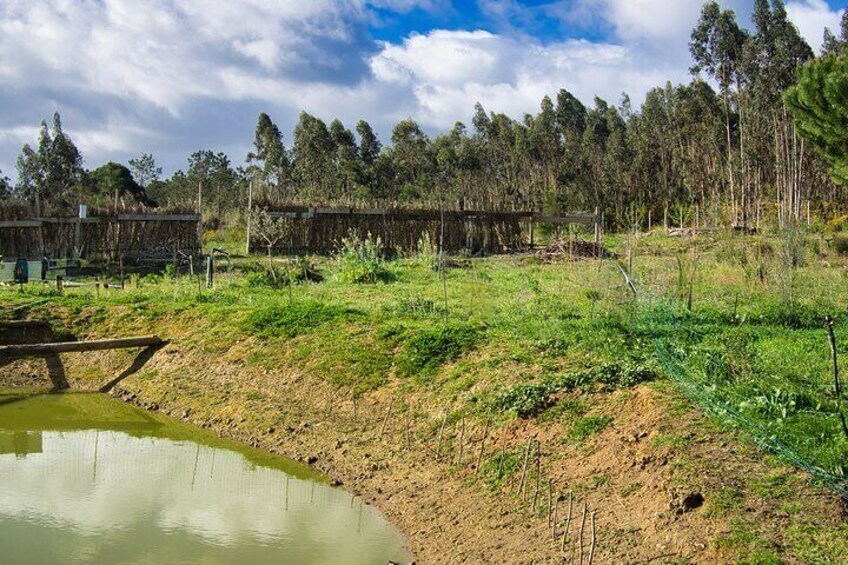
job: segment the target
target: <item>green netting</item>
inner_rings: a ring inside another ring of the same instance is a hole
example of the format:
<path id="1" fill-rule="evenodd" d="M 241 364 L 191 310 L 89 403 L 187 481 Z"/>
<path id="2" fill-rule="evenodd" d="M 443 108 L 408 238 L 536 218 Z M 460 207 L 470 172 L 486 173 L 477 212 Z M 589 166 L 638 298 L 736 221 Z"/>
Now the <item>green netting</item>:
<path id="1" fill-rule="evenodd" d="M 721 421 L 743 431 L 751 437 L 762 448 L 790 464 L 809 473 L 842 496 L 848 498 L 848 477 L 830 471 L 817 462 L 801 455 L 797 445 L 799 435 L 803 437 L 806 431 L 810 437 L 821 428 L 826 428 L 828 434 L 842 434 L 837 413 L 825 413 L 812 410 L 798 412 L 798 419 L 808 423 L 819 422 L 817 427 L 809 426 L 810 430 L 800 429 L 800 434 L 782 434 L 780 429 L 768 422 L 755 420 L 747 416 L 738 407 L 749 400 L 726 390 L 721 390 L 710 382 L 709 375 L 699 374 L 688 366 L 685 347 L 675 340 L 673 336 L 699 337 L 703 337 L 704 333 L 672 319 L 668 325 L 659 325 L 674 328 L 671 332 L 657 327 L 655 342 L 657 357 L 666 372 L 675 382 L 681 391 L 701 408 Z M 821 382 L 801 382 L 802 393 L 815 390 L 824 391 L 832 388 Z M 766 379 L 760 386 L 767 388 L 769 384 Z M 820 438 L 809 437 L 810 442 Z"/>

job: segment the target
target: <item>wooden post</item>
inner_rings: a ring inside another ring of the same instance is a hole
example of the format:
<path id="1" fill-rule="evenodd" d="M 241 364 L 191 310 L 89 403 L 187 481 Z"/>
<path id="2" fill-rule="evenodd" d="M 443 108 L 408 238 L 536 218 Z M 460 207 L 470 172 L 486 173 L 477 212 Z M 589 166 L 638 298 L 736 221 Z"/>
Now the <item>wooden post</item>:
<path id="1" fill-rule="evenodd" d="M 206 288 L 213 288 L 214 278 L 214 262 L 213 255 L 211 254 L 207 256 L 206 273 Z"/>
<path id="2" fill-rule="evenodd" d="M 249 182 L 248 201 L 247 215 L 246 226 L 246 246 L 245 250 L 246 256 L 250 254 L 251 223 L 252 209 L 253 179 Z"/>
<path id="3" fill-rule="evenodd" d="M 57 291 L 61 296 L 63 293 L 63 277 L 59 274 L 56 278 L 56 285 Z"/>

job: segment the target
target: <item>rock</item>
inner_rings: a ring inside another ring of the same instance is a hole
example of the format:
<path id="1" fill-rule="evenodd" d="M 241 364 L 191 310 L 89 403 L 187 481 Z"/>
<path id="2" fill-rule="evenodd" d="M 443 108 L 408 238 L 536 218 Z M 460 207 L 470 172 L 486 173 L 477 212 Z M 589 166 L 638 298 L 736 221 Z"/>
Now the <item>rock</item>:
<path id="1" fill-rule="evenodd" d="M 314 455 L 308 457 L 306 461 L 308 465 L 312 465 L 318 462 L 319 458 L 318 456 Z"/>

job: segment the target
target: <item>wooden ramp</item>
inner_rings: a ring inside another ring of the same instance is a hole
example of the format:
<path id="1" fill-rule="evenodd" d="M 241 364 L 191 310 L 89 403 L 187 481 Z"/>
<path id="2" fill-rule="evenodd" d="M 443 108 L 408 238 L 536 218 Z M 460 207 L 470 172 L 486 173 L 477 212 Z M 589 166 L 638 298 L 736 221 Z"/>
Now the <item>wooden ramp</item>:
<path id="1" fill-rule="evenodd" d="M 0 358 L 16 358 L 73 352 L 80 352 L 158 346 L 165 344 L 158 336 L 152 336 L 141 336 L 117 339 L 48 343 L 0 346 Z"/>

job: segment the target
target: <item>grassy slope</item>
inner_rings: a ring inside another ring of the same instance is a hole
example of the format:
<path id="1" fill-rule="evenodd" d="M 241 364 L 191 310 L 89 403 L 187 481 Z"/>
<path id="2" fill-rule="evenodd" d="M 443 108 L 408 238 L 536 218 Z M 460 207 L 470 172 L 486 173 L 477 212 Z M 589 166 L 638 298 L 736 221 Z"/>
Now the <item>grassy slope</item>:
<path id="1" fill-rule="evenodd" d="M 513 431 L 528 426 L 550 439 L 554 461 L 576 457 L 588 463 L 604 455 L 599 440 L 626 427 L 624 404 L 644 401 L 663 413 L 651 426 L 651 455 L 675 452 L 670 480 L 681 488 L 711 488 L 703 512 L 705 522 L 719 524 L 708 541 L 724 559 L 741 563 L 837 563 L 846 552 L 846 529 L 830 517 L 823 519 L 796 495 L 805 479 L 770 459 L 753 477 L 736 476 L 722 484 L 706 484 L 708 454 L 693 447 L 723 433 L 703 418 L 681 416 L 687 411 L 656 357 L 656 336 L 666 336 L 694 381 L 712 386 L 716 396 L 740 410 L 747 418 L 783 436 L 799 451 L 832 473 L 844 473 L 848 444 L 837 432 L 829 386 L 828 348 L 817 315 L 846 311 L 845 265 L 838 257 L 807 253 L 806 264 L 795 271 L 786 267 L 785 241 L 742 239 L 694 242 L 645 237 L 635 244 L 634 275 L 643 292 L 635 304 L 614 264 L 590 261 L 547 265 L 526 256 L 469 261 L 448 271 L 446 308 L 441 281 L 426 262 L 407 259 L 388 265 L 396 280 L 389 284 L 358 285 L 341 282 L 332 263 L 322 265 L 327 282 L 295 287 L 293 306 L 286 291 L 249 285 L 242 276 L 220 277 L 215 291 L 199 291 L 195 280 L 145 279 L 123 292 L 71 291 L 60 297 L 43 290 L 0 290 L 3 305 L 31 305 L 32 315 L 72 324 L 71 331 L 80 336 L 155 331 L 212 356 L 228 357 L 235 344 L 248 344 L 240 361 L 248 370 L 271 372 L 290 366 L 329 382 L 344 395 L 369 395 L 384 388 L 397 397 L 422 396 L 451 407 L 449 421 L 494 421 L 496 429 Z M 492 490 L 507 490 L 519 472 L 523 437 L 515 437 L 510 449 L 486 457 L 479 478 Z M 613 489 L 620 501 L 644 486 L 600 471 L 587 479 L 563 478 L 578 491 Z M 840 351 L 848 352 L 848 324 L 837 322 Z M 741 446 L 746 457 L 757 459 L 756 448 Z M 685 312 L 691 280 L 693 312 Z"/>

